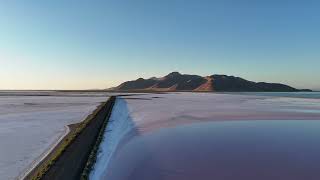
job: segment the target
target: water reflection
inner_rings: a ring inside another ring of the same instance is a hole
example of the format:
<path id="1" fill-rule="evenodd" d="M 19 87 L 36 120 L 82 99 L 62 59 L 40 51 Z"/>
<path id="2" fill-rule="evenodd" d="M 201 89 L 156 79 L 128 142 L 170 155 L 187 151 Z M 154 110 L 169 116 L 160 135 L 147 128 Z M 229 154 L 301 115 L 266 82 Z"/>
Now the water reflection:
<path id="1" fill-rule="evenodd" d="M 319 141 L 320 137 L 320 121 L 302 121 L 297 120 L 273 121 L 238 121 L 208 122 L 188 124 L 175 127 L 159 129 L 146 134 L 136 135 L 124 143 L 118 148 L 109 165 L 108 172 L 103 179 L 110 180 L 180 180 L 197 179 L 240 180 L 302 180 L 306 179 L 311 180 L 315 180 L 320 178 L 320 145 Z"/>

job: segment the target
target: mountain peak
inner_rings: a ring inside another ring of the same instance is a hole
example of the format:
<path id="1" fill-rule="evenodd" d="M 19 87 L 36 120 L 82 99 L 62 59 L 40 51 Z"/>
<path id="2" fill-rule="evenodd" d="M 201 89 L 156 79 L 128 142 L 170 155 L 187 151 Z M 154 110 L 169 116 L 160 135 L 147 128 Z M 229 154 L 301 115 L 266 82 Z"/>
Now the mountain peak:
<path id="1" fill-rule="evenodd" d="M 179 76 L 183 75 L 178 72 L 173 72 L 169 73 L 166 77 L 171 77 Z"/>

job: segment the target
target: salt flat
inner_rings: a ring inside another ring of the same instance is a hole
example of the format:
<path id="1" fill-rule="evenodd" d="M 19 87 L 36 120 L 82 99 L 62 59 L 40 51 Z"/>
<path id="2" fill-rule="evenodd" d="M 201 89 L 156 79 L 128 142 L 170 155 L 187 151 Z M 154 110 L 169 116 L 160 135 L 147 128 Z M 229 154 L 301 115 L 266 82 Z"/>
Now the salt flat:
<path id="1" fill-rule="evenodd" d="M 287 132 L 286 127 L 296 128 L 305 125 L 299 121 L 309 122 L 307 128 L 318 127 L 320 123 L 310 124 L 314 120 L 320 120 L 320 98 L 303 98 L 272 96 L 265 96 L 242 94 L 188 93 L 171 93 L 169 94 L 154 94 L 124 97 L 118 99 L 116 103 L 101 146 L 97 161 L 90 176 L 92 180 L 105 179 L 138 179 L 144 177 L 155 177 L 154 174 L 158 174 L 157 179 L 174 179 L 180 175 L 184 178 L 188 177 L 186 172 L 191 173 L 187 166 L 191 162 L 199 160 L 199 167 L 203 162 L 210 167 L 215 162 L 205 162 L 206 158 L 202 157 L 202 152 L 214 159 L 210 151 L 214 151 L 211 139 L 212 133 L 217 132 L 218 137 L 237 140 L 237 132 L 249 134 L 238 141 L 248 142 L 248 138 L 256 136 L 263 139 L 257 138 L 254 144 L 247 143 L 250 147 L 262 142 L 264 137 L 272 146 L 278 135 L 290 138 L 288 134 L 279 134 L 279 132 Z M 222 146 L 227 146 L 236 150 L 238 142 L 229 141 L 231 144 L 223 144 L 223 140 L 215 137 L 215 142 Z M 231 125 L 219 124 L 218 127 L 230 127 L 224 130 L 235 137 L 227 137 L 217 126 L 212 122 L 231 122 Z M 311 130 L 293 133 L 297 137 L 302 136 L 309 137 Z M 278 128 L 277 135 L 265 137 L 265 133 L 272 132 Z M 268 124 L 263 122 L 284 122 L 282 121 L 293 122 L 288 124 Z M 253 150 L 244 151 L 238 155 L 240 157 Z M 190 175 L 189 179 L 202 177 Z M 183 161 L 189 157 L 194 157 L 189 161 Z M 258 123 L 240 123 L 249 121 Z M 178 149 L 183 146 L 189 149 Z M 280 152 L 285 149 L 274 149 Z M 264 127 L 271 127 L 265 131 Z M 296 163 L 296 158 L 291 161 Z M 223 158 L 226 154 L 220 154 Z M 252 167 L 256 162 L 252 161 Z M 304 147 L 313 146 L 308 144 Z M 268 145 L 261 143 L 264 147 Z M 198 139 L 193 137 L 203 137 Z M 187 153 L 178 153 L 183 151 Z"/>
<path id="2" fill-rule="evenodd" d="M 100 94 L 66 93 L 40 92 L 9 92 L 0 92 L 0 175 L 0 179 L 4 179 L 8 180 L 17 178 L 18 176 L 22 177 L 23 173 L 27 171 L 30 167 L 39 161 L 44 154 L 66 133 L 67 125 L 80 122 L 96 108 L 99 104 L 107 99 L 107 94 L 99 93 Z"/>

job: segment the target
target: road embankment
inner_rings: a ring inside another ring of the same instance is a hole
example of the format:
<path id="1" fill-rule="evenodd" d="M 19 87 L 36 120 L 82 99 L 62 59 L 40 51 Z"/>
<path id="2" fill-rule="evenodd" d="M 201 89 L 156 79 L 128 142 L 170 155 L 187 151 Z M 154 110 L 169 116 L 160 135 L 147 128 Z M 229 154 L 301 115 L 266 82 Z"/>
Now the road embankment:
<path id="1" fill-rule="evenodd" d="M 102 104 L 90 115 L 82 122 L 71 127 L 69 134 L 64 137 L 61 141 L 46 158 L 25 177 L 25 180 L 67 180 L 80 179 L 82 173 L 88 161 L 90 155 L 97 142 L 99 135 L 107 123 L 111 114 L 114 103 L 117 97 L 111 96 L 108 101 Z"/>

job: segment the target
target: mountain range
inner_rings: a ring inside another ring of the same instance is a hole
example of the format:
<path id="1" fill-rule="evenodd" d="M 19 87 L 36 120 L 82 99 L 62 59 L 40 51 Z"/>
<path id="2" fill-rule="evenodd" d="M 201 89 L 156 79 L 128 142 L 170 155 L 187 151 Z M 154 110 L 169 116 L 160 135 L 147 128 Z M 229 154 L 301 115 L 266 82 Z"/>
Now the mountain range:
<path id="1" fill-rule="evenodd" d="M 284 84 L 277 83 L 255 82 L 244 79 L 239 77 L 224 75 L 214 75 L 202 77 L 203 76 L 185 74 L 181 74 L 178 72 L 173 72 L 163 77 L 159 78 L 154 77 L 147 79 L 140 78 L 136 80 L 130 81 L 125 82 L 116 87 L 112 88 L 112 90 L 117 91 L 186 91 L 209 92 L 289 92 L 308 91 L 312 90 L 304 89 L 302 90 L 294 88 Z"/>

